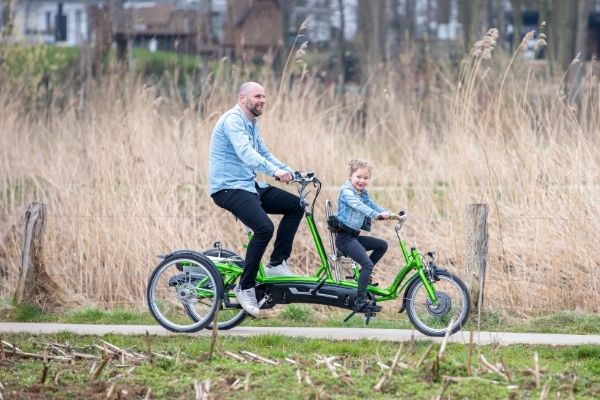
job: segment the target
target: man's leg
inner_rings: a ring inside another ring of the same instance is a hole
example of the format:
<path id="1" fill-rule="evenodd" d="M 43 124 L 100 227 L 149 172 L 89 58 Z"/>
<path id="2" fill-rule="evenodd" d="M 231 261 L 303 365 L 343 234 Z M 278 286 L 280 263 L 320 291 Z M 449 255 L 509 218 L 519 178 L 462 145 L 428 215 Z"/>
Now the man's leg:
<path id="1" fill-rule="evenodd" d="M 304 210 L 300 205 L 300 201 L 299 197 L 276 187 L 269 187 L 264 189 L 258 189 L 260 197 L 260 201 L 265 212 L 269 214 L 283 214 L 284 216 L 281 221 L 278 228 L 273 252 L 270 258 L 270 263 L 275 266 L 283 261 L 288 259 L 292 251 L 293 241 L 301 220 L 304 214 Z"/>
<path id="2" fill-rule="evenodd" d="M 254 288 L 260 262 L 268 244 L 272 237 L 274 232 L 274 225 L 261 206 L 258 195 L 242 190 L 232 190 L 223 190 L 218 192 L 213 195 L 213 199 L 217 205 L 231 212 L 243 223 L 253 231 L 253 237 L 249 243 L 246 253 L 245 262 L 245 268 L 240 280 L 240 287 L 244 290 Z"/>

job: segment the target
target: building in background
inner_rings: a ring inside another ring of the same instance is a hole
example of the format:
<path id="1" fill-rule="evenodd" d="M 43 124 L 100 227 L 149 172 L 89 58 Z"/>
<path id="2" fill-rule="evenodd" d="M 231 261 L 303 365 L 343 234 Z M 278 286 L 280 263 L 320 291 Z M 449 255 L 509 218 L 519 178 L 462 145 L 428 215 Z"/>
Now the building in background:
<path id="1" fill-rule="evenodd" d="M 14 20 L 13 35 L 16 40 L 31 43 L 62 44 L 69 46 L 77 46 L 88 40 L 91 34 L 88 10 L 91 5 L 103 3 L 101 0 L 64 0 L 60 1 L 40 0 L 16 1 L 14 13 Z"/>

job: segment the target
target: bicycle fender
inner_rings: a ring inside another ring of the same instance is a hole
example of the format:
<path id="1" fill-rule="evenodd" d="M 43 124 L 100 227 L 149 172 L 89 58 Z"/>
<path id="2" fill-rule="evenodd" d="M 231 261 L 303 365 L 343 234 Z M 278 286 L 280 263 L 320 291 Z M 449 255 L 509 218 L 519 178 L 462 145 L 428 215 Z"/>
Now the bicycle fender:
<path id="1" fill-rule="evenodd" d="M 203 257 L 202 253 L 198 252 L 194 250 L 186 249 L 180 249 L 171 252 L 167 254 L 161 254 L 157 255 L 158 258 L 163 260 L 169 258 L 176 256 L 179 256 L 183 254 L 191 255 L 196 256 Z"/>
<path id="2" fill-rule="evenodd" d="M 414 283 L 414 281 L 420 279 L 419 275 L 415 273 L 409 280 L 406 285 L 406 288 L 403 295 L 402 300 L 402 304 L 400 309 L 397 313 L 402 313 L 406 308 L 406 301 L 408 292 Z"/>

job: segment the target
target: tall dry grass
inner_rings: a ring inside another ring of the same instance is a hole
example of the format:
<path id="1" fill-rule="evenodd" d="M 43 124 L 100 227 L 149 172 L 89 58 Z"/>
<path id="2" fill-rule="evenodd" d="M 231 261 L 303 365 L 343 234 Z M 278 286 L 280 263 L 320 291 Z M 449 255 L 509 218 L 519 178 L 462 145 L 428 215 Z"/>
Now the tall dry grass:
<path id="1" fill-rule="evenodd" d="M 155 255 L 182 248 L 204 249 L 218 239 L 228 248 L 241 252 L 243 233 L 231 215 L 215 206 L 207 195 L 207 157 L 211 131 L 219 115 L 235 103 L 237 86 L 248 78 L 262 82 L 270 95 L 260 125 L 265 141 L 274 154 L 298 170 L 314 170 L 325 185 L 315 217 L 325 238 L 322 200 L 336 198 L 338 185 L 345 179 L 345 163 L 352 158 L 368 158 L 375 166 L 371 193 L 381 204 L 408 212 L 405 236 L 422 250 L 435 249 L 441 264 L 464 276 L 463 259 L 465 248 L 465 205 L 475 202 L 489 204 L 489 256 L 486 305 L 524 313 L 563 309 L 599 310 L 600 262 L 599 177 L 600 88 L 596 75 L 587 74 L 576 96 L 565 97 L 564 82 L 535 69 L 521 59 L 483 52 L 471 54 L 460 66 L 460 73 L 438 66 L 433 70 L 427 92 L 414 80 L 420 73 L 405 58 L 371 78 L 368 94 L 359 88 L 340 91 L 309 76 L 280 91 L 277 79 L 269 74 L 247 76 L 239 66 L 222 66 L 229 73 L 205 79 L 196 97 L 187 103 L 165 85 L 147 85 L 132 77 L 110 76 L 99 82 L 86 82 L 79 91 L 62 96 L 60 105 L 52 102 L 43 112 L 33 110 L 32 101 L 24 101 L 13 84 L 0 83 L 0 263 L 4 273 L 0 296 L 12 296 L 17 280 L 23 214 L 29 201 L 43 201 L 49 207 L 43 255 L 51 272 L 80 302 L 102 305 L 126 304 L 143 307 L 146 282 L 158 260 Z M 307 228 L 301 225 L 290 262 L 299 273 L 314 273 L 318 259 Z M 388 282 L 399 267 L 400 250 L 394 245 L 376 269 L 376 279 Z M 373 233 L 395 243 L 391 225 L 377 223 Z"/>

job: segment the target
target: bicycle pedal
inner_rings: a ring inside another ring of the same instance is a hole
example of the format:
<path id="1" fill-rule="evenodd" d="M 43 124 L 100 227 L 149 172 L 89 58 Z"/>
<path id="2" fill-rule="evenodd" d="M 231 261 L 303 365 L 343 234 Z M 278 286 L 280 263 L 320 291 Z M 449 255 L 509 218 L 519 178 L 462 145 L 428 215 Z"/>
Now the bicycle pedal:
<path id="1" fill-rule="evenodd" d="M 368 325 L 371 319 L 376 317 L 376 313 L 374 312 L 369 312 L 365 313 L 365 325 Z"/>

